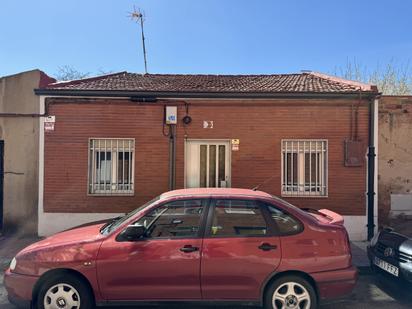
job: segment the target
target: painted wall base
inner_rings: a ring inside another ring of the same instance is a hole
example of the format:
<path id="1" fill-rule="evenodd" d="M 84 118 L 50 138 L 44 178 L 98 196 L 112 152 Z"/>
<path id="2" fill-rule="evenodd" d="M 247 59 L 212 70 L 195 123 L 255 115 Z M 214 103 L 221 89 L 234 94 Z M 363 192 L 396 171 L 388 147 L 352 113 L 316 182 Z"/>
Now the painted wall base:
<path id="1" fill-rule="evenodd" d="M 367 239 L 367 217 L 366 215 L 364 216 L 344 216 L 344 225 L 348 232 L 350 240 L 353 241 L 366 241 Z"/>
<path id="2" fill-rule="evenodd" d="M 87 223 L 116 217 L 125 214 L 123 213 L 39 213 L 38 230 L 38 236 L 49 236 L 58 232 L 77 226 Z"/>

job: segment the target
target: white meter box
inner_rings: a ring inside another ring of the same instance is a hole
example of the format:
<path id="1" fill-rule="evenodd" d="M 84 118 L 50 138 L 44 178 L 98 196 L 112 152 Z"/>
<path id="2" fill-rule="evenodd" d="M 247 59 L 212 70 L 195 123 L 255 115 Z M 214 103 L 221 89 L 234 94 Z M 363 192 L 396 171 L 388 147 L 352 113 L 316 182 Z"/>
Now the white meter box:
<path id="1" fill-rule="evenodd" d="M 165 118 L 166 124 L 177 124 L 177 106 L 166 106 L 166 120 Z"/>

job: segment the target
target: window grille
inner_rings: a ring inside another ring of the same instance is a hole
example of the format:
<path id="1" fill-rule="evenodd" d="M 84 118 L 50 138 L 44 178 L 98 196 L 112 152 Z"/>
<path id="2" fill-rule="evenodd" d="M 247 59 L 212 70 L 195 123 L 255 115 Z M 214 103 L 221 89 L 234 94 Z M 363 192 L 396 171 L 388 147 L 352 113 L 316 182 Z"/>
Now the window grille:
<path id="1" fill-rule="evenodd" d="M 120 195 L 124 194 L 128 195 L 134 193 L 134 155 L 135 143 L 134 139 L 125 139 L 121 138 L 111 139 L 98 138 L 89 140 L 89 194 Z"/>
<path id="2" fill-rule="evenodd" d="M 327 196 L 327 140 L 282 140 L 282 195 L 287 196 Z"/>

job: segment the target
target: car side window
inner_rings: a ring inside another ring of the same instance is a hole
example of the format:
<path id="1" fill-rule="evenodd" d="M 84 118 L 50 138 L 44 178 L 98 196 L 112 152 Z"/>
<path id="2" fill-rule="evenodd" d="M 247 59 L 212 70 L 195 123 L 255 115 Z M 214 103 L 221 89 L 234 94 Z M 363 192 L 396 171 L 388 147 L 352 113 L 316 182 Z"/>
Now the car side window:
<path id="1" fill-rule="evenodd" d="M 201 223 L 201 219 L 204 209 L 202 200 L 198 199 L 196 200 L 180 200 L 171 202 L 161 205 L 138 220 L 135 224 L 143 225 L 146 229 L 144 237 L 147 238 L 163 238 L 186 237 L 197 237 Z"/>
<path id="2" fill-rule="evenodd" d="M 216 199 L 215 203 L 212 222 L 209 233 L 211 237 L 215 237 L 252 236 L 265 236 L 268 232 L 268 228 L 265 219 L 259 206 L 256 201 L 250 200 L 224 199 Z"/>
<path id="3" fill-rule="evenodd" d="M 278 230 L 281 235 L 287 235 L 296 234 L 300 232 L 303 228 L 301 222 L 291 216 L 282 210 L 272 205 L 268 204 L 266 205 L 272 219 L 274 220 Z"/>

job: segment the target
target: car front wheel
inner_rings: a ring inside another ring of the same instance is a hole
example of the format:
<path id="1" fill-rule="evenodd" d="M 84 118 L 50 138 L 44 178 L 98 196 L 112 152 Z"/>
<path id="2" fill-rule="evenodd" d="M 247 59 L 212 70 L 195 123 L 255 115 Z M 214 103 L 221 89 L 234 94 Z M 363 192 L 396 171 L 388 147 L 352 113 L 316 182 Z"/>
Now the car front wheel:
<path id="1" fill-rule="evenodd" d="M 71 274 L 63 274 L 61 275 L 56 275 L 46 280 L 40 288 L 37 297 L 36 304 L 38 309 L 90 309 L 94 307 L 92 294 L 89 288 L 82 280 Z"/>
<path id="2" fill-rule="evenodd" d="M 264 309 L 312 309 L 317 308 L 317 297 L 313 286 L 304 279 L 298 276 L 291 276 L 278 277 L 269 287 L 265 295 L 264 304 Z"/>

